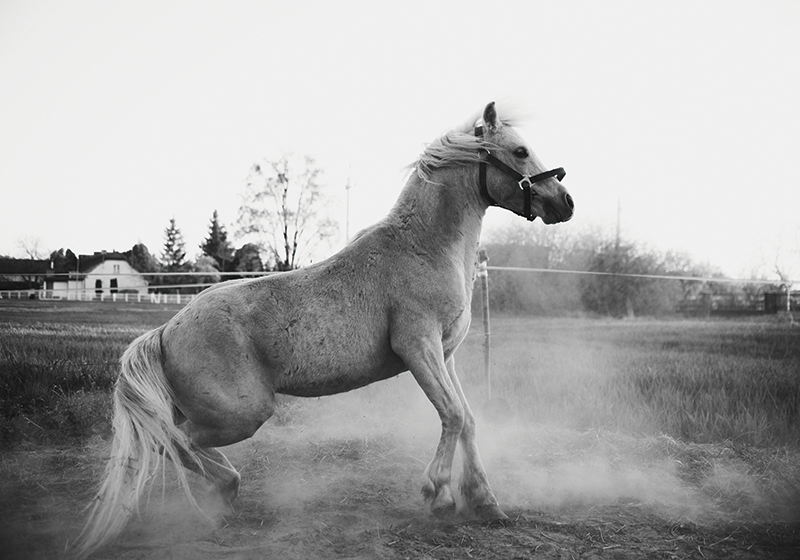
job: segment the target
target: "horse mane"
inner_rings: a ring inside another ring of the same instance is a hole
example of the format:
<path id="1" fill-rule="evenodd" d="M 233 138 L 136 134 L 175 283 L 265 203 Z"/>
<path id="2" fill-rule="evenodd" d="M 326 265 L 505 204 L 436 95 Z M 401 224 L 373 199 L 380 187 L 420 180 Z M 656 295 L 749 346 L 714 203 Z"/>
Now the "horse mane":
<path id="1" fill-rule="evenodd" d="M 477 112 L 460 126 L 444 134 L 426 146 L 423 152 L 416 161 L 408 166 L 411 171 L 415 171 L 420 178 L 426 181 L 430 181 L 431 174 L 438 169 L 475 163 L 480 161 L 480 154 L 479 149 L 483 147 L 492 147 L 491 143 L 487 143 L 484 139 L 475 137 L 474 130 L 477 123 L 482 120 L 482 112 Z M 515 127 L 528 118 L 526 115 L 513 106 L 504 105 L 500 120 L 506 126 Z"/>

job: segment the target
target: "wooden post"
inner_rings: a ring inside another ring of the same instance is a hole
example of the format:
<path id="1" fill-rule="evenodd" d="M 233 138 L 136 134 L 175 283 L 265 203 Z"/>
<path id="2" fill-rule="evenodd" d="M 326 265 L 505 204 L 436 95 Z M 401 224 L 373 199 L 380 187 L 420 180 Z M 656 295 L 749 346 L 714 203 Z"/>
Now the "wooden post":
<path id="1" fill-rule="evenodd" d="M 786 308 L 785 310 L 787 314 L 791 317 L 791 293 L 792 285 L 789 281 L 786 284 Z"/>
<path id="2" fill-rule="evenodd" d="M 489 306 L 488 277 L 488 271 L 487 267 L 488 259 L 488 255 L 485 249 L 480 249 L 478 256 L 478 276 L 480 280 L 482 301 L 482 309 L 484 333 L 484 340 L 483 344 L 484 352 L 484 362 L 485 382 L 486 398 L 487 402 L 492 399 L 491 382 L 491 371 L 490 367 L 491 361 L 490 329 Z"/>

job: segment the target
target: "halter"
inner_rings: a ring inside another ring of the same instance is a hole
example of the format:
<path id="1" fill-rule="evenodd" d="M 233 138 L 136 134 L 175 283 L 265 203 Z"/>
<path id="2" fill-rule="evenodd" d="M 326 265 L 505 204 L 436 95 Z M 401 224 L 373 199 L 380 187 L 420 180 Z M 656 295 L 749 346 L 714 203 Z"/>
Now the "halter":
<path id="1" fill-rule="evenodd" d="M 536 217 L 531 211 L 532 197 L 539 194 L 533 189 L 533 185 L 546 179 L 556 177 L 559 182 L 565 177 L 566 173 L 564 169 L 560 167 L 531 176 L 521 174 L 494 156 L 486 147 L 479 149 L 484 156 L 479 165 L 479 178 L 480 192 L 492 206 L 500 206 L 489 194 L 486 182 L 487 163 L 491 164 L 517 181 L 524 195 L 524 209 L 522 214 L 517 213 L 530 221 L 534 221 Z M 475 137 L 483 137 L 483 126 L 475 126 Z"/>

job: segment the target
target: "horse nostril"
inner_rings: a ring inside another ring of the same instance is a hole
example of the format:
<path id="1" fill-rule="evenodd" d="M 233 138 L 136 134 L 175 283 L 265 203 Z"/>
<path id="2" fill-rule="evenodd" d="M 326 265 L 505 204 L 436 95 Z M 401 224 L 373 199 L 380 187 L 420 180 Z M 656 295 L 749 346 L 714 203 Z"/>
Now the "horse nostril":
<path id="1" fill-rule="evenodd" d="M 574 205 L 572 197 L 568 194 L 564 194 L 564 202 L 568 205 L 570 209 L 574 209 Z"/>

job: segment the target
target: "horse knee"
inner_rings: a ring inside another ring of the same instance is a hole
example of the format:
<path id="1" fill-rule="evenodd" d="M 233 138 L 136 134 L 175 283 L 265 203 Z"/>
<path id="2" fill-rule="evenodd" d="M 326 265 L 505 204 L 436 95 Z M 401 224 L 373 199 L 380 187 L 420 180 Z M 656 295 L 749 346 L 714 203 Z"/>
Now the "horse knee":
<path id="1" fill-rule="evenodd" d="M 465 409 L 464 421 L 462 427 L 461 436 L 470 439 L 474 439 L 476 432 L 476 426 L 474 417 L 469 409 Z"/>
<path id="2" fill-rule="evenodd" d="M 454 400 L 441 414 L 442 425 L 444 430 L 455 434 L 459 434 L 463 431 L 468 419 L 468 415 L 459 400 Z"/>

